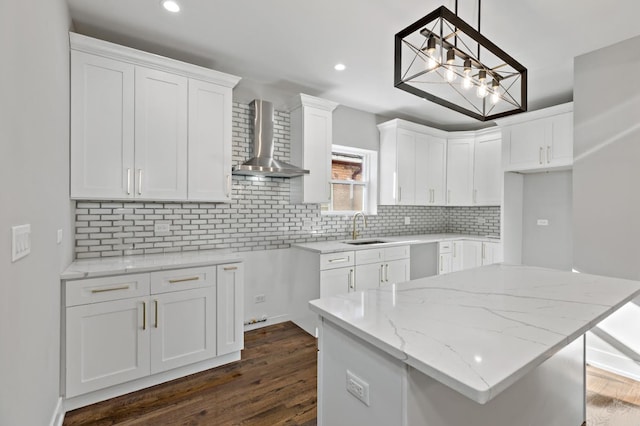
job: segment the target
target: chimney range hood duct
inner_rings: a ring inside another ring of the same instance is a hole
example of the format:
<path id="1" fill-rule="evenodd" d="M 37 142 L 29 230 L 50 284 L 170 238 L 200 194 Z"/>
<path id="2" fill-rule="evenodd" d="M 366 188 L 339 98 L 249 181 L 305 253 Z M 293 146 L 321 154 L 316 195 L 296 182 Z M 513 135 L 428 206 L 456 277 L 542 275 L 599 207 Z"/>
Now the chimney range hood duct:
<path id="1" fill-rule="evenodd" d="M 261 100 L 253 100 L 250 105 L 254 113 L 254 128 L 253 157 L 241 165 L 233 166 L 232 173 L 236 175 L 265 176 L 276 177 L 294 177 L 309 174 L 309 171 L 287 163 L 279 161 L 274 158 L 273 121 L 273 107 L 272 103 Z"/>

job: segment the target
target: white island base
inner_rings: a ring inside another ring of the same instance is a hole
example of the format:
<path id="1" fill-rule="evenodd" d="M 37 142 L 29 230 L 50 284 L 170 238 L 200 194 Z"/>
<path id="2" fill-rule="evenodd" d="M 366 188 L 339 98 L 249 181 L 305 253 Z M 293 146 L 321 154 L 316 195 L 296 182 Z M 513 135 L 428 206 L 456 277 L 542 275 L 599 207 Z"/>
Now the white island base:
<path id="1" fill-rule="evenodd" d="M 363 425 L 372 426 L 537 426 L 581 426 L 585 420 L 585 375 L 584 336 L 580 337 L 548 359 L 498 395 L 484 404 L 478 403 L 430 377 L 333 323 L 325 318 L 321 318 L 319 331 L 318 378 L 318 425 L 331 426 Z M 368 385 L 368 405 L 347 390 L 349 373 Z"/>

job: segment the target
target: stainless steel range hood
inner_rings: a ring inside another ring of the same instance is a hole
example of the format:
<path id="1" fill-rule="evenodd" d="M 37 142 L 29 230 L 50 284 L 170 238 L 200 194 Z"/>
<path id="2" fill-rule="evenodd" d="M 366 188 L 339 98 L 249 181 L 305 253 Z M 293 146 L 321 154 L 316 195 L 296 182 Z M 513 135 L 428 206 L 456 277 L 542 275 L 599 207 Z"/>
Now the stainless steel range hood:
<path id="1" fill-rule="evenodd" d="M 246 175 L 280 177 L 294 177 L 309 174 L 309 171 L 287 163 L 274 159 L 273 120 L 273 105 L 269 102 L 261 100 L 253 100 L 250 105 L 252 107 L 254 115 L 254 130 L 253 151 L 252 158 L 241 165 L 233 166 L 232 173 L 235 175 Z"/>

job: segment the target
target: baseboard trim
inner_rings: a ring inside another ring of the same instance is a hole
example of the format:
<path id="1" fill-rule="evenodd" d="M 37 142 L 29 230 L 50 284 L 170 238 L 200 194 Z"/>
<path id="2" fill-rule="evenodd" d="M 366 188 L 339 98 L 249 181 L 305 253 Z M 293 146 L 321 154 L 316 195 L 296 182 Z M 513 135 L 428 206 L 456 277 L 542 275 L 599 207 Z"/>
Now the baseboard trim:
<path id="1" fill-rule="evenodd" d="M 586 363 L 592 366 L 604 370 L 638 381 L 640 381 L 640 366 L 638 363 L 631 359 L 597 349 L 587 347 L 586 356 Z"/>
<path id="2" fill-rule="evenodd" d="M 62 397 L 59 397 L 55 408 L 50 422 L 49 425 L 52 426 L 62 426 L 64 420 L 65 414 L 65 412 L 63 408 L 63 401 Z"/>
<path id="3" fill-rule="evenodd" d="M 245 332 L 273 325 L 280 323 L 286 322 L 291 320 L 290 314 L 283 314 L 267 318 L 266 321 L 253 324 L 248 324 L 243 327 Z"/>

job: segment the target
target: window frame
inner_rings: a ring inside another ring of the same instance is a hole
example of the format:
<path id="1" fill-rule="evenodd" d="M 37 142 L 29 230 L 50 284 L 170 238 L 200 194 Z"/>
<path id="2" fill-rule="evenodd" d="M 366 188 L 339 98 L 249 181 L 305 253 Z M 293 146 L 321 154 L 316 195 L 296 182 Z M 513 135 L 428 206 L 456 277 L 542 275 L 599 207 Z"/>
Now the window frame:
<path id="1" fill-rule="evenodd" d="M 377 151 L 347 146 L 332 144 L 330 163 L 330 172 L 332 168 L 332 158 L 334 154 L 338 154 L 354 155 L 362 157 L 362 181 L 342 180 L 329 180 L 331 199 L 329 203 L 322 204 L 329 207 L 325 210 L 321 209 L 321 215 L 346 216 L 352 216 L 361 210 L 341 210 L 337 211 L 333 210 L 333 184 L 346 184 L 351 185 L 351 190 L 353 191 L 354 186 L 363 186 L 363 208 L 362 212 L 366 215 L 377 215 L 377 175 L 378 164 Z"/>

